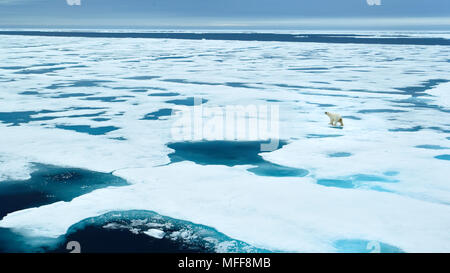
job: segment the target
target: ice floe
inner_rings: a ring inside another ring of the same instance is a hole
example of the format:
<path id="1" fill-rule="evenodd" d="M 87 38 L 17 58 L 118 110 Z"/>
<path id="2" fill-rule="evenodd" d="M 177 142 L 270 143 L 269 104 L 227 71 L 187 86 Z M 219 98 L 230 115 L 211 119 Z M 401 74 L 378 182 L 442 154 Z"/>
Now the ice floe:
<path id="1" fill-rule="evenodd" d="M 114 211 L 145 210 L 211 227 L 226 235 L 259 248 L 275 251 L 324 252 L 361 251 L 372 242 L 379 242 L 382 251 L 430 252 L 450 252 L 450 193 L 448 151 L 437 147 L 449 147 L 448 82 L 448 46 L 305 43 L 246 41 L 84 38 L 80 37 L 41 37 L 1 36 L 0 56 L 9 64 L 0 68 L 0 181 L 29 179 L 32 172 L 31 162 L 110 172 L 133 184 L 116 188 L 99 189 L 73 199 L 11 212 L 0 221 L 0 226 L 34 238 L 63 236 L 73 224 Z M 212 157 L 203 162 L 182 154 L 182 160 L 173 160 L 173 155 L 180 156 L 180 146 L 174 148 L 171 130 L 175 119 L 168 112 L 179 105 L 191 108 L 193 98 L 201 98 L 204 107 L 235 105 L 277 104 L 280 111 L 280 139 L 287 143 L 276 151 L 253 154 L 253 160 L 241 160 L 237 165 Z M 325 110 L 343 115 L 345 128 L 329 127 Z"/>

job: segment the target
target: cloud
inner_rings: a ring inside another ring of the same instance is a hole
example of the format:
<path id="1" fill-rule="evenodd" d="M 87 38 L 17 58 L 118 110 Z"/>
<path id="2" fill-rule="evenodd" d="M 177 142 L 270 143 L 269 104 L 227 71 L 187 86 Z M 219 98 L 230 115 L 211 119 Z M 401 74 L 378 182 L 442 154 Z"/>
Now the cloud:
<path id="1" fill-rule="evenodd" d="M 11 4 L 24 2 L 27 0 L 0 0 L 0 4 Z"/>
<path id="2" fill-rule="evenodd" d="M 366 0 L 368 5 L 371 6 L 375 6 L 373 5 L 380 6 L 381 4 L 381 0 Z"/>
<path id="3" fill-rule="evenodd" d="M 15 5 L 22 4 L 27 2 L 31 2 L 33 0 L 0 0 L 0 5 Z"/>
<path id="4" fill-rule="evenodd" d="M 66 0 L 67 4 L 72 6 L 75 5 L 79 5 L 77 6 L 81 5 L 81 0 Z"/>
<path id="5" fill-rule="evenodd" d="M 37 1 L 43 1 L 41 0 L 0 0 L 0 5 L 17 5 L 22 4 L 29 3 Z M 77 5 L 77 6 L 81 5 L 81 0 L 57 0 L 60 1 L 65 1 L 68 5 L 72 6 Z"/>

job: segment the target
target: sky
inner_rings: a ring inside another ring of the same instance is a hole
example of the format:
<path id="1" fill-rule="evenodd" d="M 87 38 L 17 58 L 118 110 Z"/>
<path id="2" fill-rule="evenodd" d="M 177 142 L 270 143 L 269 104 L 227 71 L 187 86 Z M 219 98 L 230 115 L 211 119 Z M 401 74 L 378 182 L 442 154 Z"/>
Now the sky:
<path id="1" fill-rule="evenodd" d="M 118 26 L 131 27 L 135 26 L 152 27 L 233 27 L 328 28 L 347 28 L 351 27 L 360 28 L 423 28 L 450 29 L 450 0 L 0 0 L 0 27 L 17 26 L 46 26 L 50 27 L 67 26 L 86 26 L 111 27 Z"/>

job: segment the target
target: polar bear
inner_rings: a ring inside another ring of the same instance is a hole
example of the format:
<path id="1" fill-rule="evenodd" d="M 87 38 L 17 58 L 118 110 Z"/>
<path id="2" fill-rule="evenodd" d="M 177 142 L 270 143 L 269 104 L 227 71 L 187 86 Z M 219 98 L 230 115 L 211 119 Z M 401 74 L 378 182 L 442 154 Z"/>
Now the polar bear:
<path id="1" fill-rule="evenodd" d="M 338 122 L 339 122 L 342 127 L 344 126 L 342 117 L 341 116 L 341 115 L 335 113 L 325 112 L 326 115 L 330 118 L 330 122 L 329 124 L 333 126 L 336 126 Z"/>

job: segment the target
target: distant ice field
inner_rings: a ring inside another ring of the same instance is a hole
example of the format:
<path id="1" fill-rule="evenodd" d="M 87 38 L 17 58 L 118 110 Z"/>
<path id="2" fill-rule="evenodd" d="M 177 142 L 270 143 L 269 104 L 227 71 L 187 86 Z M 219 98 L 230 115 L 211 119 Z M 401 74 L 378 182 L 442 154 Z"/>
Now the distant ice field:
<path id="1" fill-rule="evenodd" d="M 248 249 L 281 252 L 365 252 L 378 243 L 382 252 L 450 252 L 450 246 L 450 76 L 450 50 L 447 33 L 406 33 L 415 39 L 430 37 L 443 42 L 435 44 L 406 44 L 257 41 L 147 38 L 106 38 L 0 35 L 0 183 L 8 194 L 10 184 L 37 180 L 35 165 L 41 164 L 74 170 L 87 169 L 100 179 L 115 176 L 126 180 L 118 185 L 95 181 L 93 187 L 50 202 L 31 202 L 8 207 L 0 221 L 0 229 L 30 238 L 59 238 L 87 219 L 102 219 L 102 225 L 112 221 L 104 216 L 120 211 L 126 218 L 130 211 L 140 211 L 139 219 L 153 213 L 204 227 L 217 242 L 234 240 Z M 185 142 L 173 139 L 171 132 L 175 119 L 170 113 L 179 106 L 192 107 L 195 98 L 200 98 L 204 107 L 236 105 L 278 105 L 280 112 L 280 145 L 273 152 L 260 152 L 258 141 L 209 141 Z M 345 124 L 344 128 L 330 127 L 325 111 L 341 113 Z M 160 238 L 168 231 L 150 228 L 137 233 Z M 215 245 L 209 248 L 227 252 L 229 248 Z M 52 194 L 61 189 L 64 185 L 51 186 Z M 398 39 L 399 33 L 383 33 Z M 79 186 L 70 185 L 72 192 Z"/>
<path id="2" fill-rule="evenodd" d="M 245 32 L 209 31 L 153 31 L 149 30 L 145 31 L 136 31 L 130 30 L 126 31 L 96 30 L 61 30 L 57 31 L 53 30 L 0 30 L 0 35 L 6 35 L 60 37 L 78 37 L 101 38 L 146 38 L 169 39 L 204 40 L 252 41 L 302 42 L 327 43 L 345 43 L 368 44 L 434 45 L 450 45 L 450 41 L 445 33 L 436 33 L 433 35 L 411 35 L 411 33 L 395 33 L 369 32 L 356 34 L 340 33 L 310 33 L 306 32 L 302 33 L 280 32 L 263 31 L 259 32 L 249 31 Z"/>

